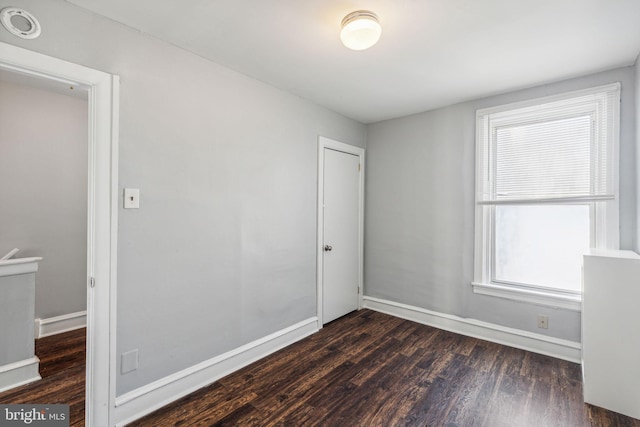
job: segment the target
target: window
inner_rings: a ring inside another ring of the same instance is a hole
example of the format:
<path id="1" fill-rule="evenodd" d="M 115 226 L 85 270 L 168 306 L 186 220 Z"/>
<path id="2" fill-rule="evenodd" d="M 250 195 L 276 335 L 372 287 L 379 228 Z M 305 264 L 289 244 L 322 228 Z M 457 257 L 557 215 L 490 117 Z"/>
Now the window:
<path id="1" fill-rule="evenodd" d="M 580 310 L 582 254 L 590 247 L 618 249 L 617 154 L 619 118 L 620 84 L 610 85 L 532 101 L 479 110 L 476 115 L 476 224 L 474 292 L 576 310 Z"/>

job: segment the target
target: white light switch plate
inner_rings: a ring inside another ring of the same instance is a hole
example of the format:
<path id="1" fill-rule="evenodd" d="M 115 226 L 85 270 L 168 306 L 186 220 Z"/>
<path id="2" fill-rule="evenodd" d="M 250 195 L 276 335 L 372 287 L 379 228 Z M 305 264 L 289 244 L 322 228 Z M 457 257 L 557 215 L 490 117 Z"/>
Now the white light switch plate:
<path id="1" fill-rule="evenodd" d="M 124 188 L 124 209 L 135 209 L 139 208 L 140 198 L 140 190 L 138 189 Z"/>

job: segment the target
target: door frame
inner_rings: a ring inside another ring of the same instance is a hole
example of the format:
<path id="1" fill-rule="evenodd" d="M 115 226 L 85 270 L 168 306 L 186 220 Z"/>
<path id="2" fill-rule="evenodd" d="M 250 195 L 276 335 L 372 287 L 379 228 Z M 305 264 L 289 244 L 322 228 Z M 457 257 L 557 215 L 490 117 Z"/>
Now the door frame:
<path id="1" fill-rule="evenodd" d="M 316 275 L 317 291 L 316 295 L 317 299 L 317 325 L 318 329 L 322 329 L 323 325 L 323 270 L 324 264 L 323 260 L 324 230 L 324 206 L 323 201 L 324 197 L 324 150 L 326 148 L 345 153 L 355 155 L 359 157 L 360 170 L 359 181 L 359 198 L 358 263 L 358 309 L 361 309 L 363 304 L 363 290 L 364 218 L 365 150 L 366 149 L 344 143 L 321 136 L 318 136 L 318 171 L 317 214 L 317 270 Z"/>
<path id="2" fill-rule="evenodd" d="M 0 69 L 72 85 L 88 88 L 88 140 L 87 275 L 87 349 L 85 421 L 87 426 L 111 425 L 111 415 L 115 400 L 115 345 L 117 233 L 118 189 L 119 77 L 113 75 L 5 43 L 0 42 Z"/>

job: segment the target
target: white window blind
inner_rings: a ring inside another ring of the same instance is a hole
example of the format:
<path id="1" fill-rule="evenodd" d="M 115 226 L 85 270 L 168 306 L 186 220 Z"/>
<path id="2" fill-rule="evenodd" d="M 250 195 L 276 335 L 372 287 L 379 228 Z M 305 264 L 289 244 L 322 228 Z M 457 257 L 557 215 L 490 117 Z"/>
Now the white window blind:
<path id="1" fill-rule="evenodd" d="M 614 122 L 619 107 L 620 91 L 618 83 L 541 104 L 500 111 L 483 110 L 478 112 L 478 138 L 481 160 L 478 166 L 481 170 L 482 182 L 478 187 L 478 204 L 493 204 L 526 202 L 589 201 L 608 200 L 614 198 L 613 159 L 612 151 L 618 124 Z"/>

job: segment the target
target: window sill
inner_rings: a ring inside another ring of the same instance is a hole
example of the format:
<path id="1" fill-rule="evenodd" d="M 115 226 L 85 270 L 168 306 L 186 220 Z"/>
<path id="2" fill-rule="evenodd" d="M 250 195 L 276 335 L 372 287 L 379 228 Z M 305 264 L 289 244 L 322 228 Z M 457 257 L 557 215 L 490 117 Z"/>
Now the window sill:
<path id="1" fill-rule="evenodd" d="M 473 282 L 472 285 L 474 294 L 475 293 L 497 297 L 523 302 L 581 312 L 582 302 L 581 296 L 577 295 L 564 295 L 538 290 L 523 289 L 502 285 Z"/>

